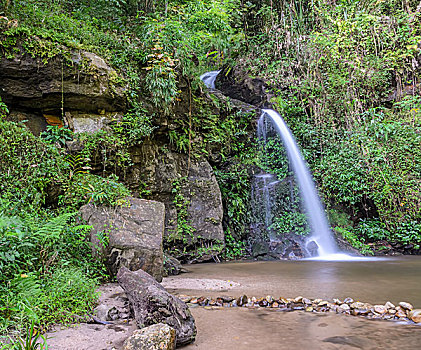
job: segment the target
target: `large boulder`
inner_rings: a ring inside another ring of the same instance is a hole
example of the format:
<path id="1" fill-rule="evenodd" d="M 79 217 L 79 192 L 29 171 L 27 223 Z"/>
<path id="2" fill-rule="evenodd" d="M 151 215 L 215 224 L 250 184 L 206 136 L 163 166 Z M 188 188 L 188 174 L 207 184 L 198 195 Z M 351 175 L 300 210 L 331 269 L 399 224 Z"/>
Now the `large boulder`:
<path id="1" fill-rule="evenodd" d="M 44 130 L 47 122 L 54 118 L 54 125 L 65 125 L 77 132 L 92 132 L 100 129 L 114 120 L 120 118 L 126 107 L 125 86 L 115 70 L 111 67 L 100 57 L 93 53 L 81 50 L 73 51 L 63 47 L 62 51 L 66 54 L 55 56 L 47 60 L 40 57 L 34 57 L 19 48 L 12 58 L 0 54 L 0 96 L 9 107 L 12 120 L 28 120 L 27 126 L 37 135 Z"/>
<path id="2" fill-rule="evenodd" d="M 132 336 L 128 338 L 125 342 L 123 346 L 123 350 L 175 350 L 176 344 L 176 334 L 175 330 L 171 327 L 165 324 L 159 323 L 133 332 Z"/>
<path id="3" fill-rule="evenodd" d="M 163 203 L 129 197 L 125 205 L 115 208 L 87 204 L 79 210 L 83 220 L 93 227 L 90 234 L 90 240 L 93 246 L 94 254 L 104 259 L 111 274 L 115 276 L 121 266 L 125 266 L 132 270 L 142 269 L 146 271 L 159 281 L 162 281 L 163 269 L 163 243 L 165 208 Z"/>
<path id="4" fill-rule="evenodd" d="M 121 267 L 117 275 L 118 282 L 124 290 L 131 306 L 137 324 L 140 329 L 158 323 L 163 323 L 168 325 L 176 330 L 176 342 L 177 346 L 185 345 L 194 341 L 196 334 L 196 328 L 194 319 L 185 303 L 176 297 L 170 294 L 148 274 L 142 270 L 135 271 L 131 271 L 124 267 Z"/>

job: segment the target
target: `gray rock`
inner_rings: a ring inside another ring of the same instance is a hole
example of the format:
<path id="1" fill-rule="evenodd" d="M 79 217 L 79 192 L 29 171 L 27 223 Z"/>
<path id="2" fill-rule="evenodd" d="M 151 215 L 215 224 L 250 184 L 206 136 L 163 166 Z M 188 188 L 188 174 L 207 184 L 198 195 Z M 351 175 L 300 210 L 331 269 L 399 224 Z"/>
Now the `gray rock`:
<path id="1" fill-rule="evenodd" d="M 194 319 L 185 303 L 169 293 L 149 275 L 142 270 L 133 272 L 122 266 L 117 275 L 118 282 L 125 291 L 134 314 L 137 325 L 141 328 L 159 323 L 164 323 L 172 327 L 176 330 L 176 342 L 177 346 L 185 345 L 194 341 L 196 334 L 196 328 Z"/>
<path id="2" fill-rule="evenodd" d="M 97 207 L 91 204 L 83 206 L 80 210 L 81 216 L 88 224 L 93 226 L 90 236 L 94 252 L 99 257 L 105 259 L 106 263 L 111 274 L 115 276 L 118 270 L 121 266 L 125 266 L 132 270 L 142 269 L 146 271 L 159 281 L 162 281 L 163 269 L 163 248 L 162 244 L 164 229 L 164 218 L 165 212 L 164 205 L 158 202 L 139 199 L 129 197 L 128 204 L 118 208 L 102 207 Z M 100 235 L 107 236 L 109 242 L 105 248 L 99 238 Z"/>
<path id="3" fill-rule="evenodd" d="M 159 323 L 139 330 L 135 330 L 132 335 L 125 341 L 123 346 L 123 350 L 174 350 L 176 342 L 176 331 L 171 327 L 165 324 Z"/>
<path id="4" fill-rule="evenodd" d="M 131 148 L 131 156 L 134 164 L 131 168 L 128 177 L 129 186 L 138 187 L 141 181 L 150 190 L 150 198 L 164 203 L 166 211 L 165 220 L 165 237 L 169 240 L 168 249 L 174 248 L 175 244 L 179 244 L 180 251 L 171 255 L 183 262 L 191 261 L 194 256 L 194 263 L 212 259 L 220 251 L 212 248 L 215 244 L 220 246 L 224 244 L 224 234 L 222 226 L 223 209 L 221 193 L 212 168 L 208 161 L 203 157 L 189 159 L 188 155 L 168 151 L 162 152 L 161 145 L 156 141 L 145 141 L 141 145 Z M 177 236 L 178 221 L 177 210 L 174 200 L 175 191 L 184 198 L 187 215 L 185 220 L 192 229 L 191 233 L 182 237 Z M 201 246 L 208 246 L 206 254 L 201 255 L 197 252 L 185 248 L 193 249 L 192 246 L 200 241 Z M 178 186 L 173 184 L 178 181 Z"/>
<path id="5" fill-rule="evenodd" d="M 167 254 L 164 254 L 164 272 L 166 276 L 178 275 L 182 272 L 185 272 L 179 260 Z"/>
<path id="6" fill-rule="evenodd" d="M 19 105 L 20 108 L 39 109 L 44 111 L 49 110 L 57 110 L 61 105 L 62 91 L 64 96 L 64 109 L 69 110 L 79 110 L 96 113 L 100 110 L 111 111 L 123 111 L 125 107 L 124 87 L 116 83 L 118 75 L 102 58 L 90 52 L 79 50 L 67 52 L 70 62 L 65 62 L 63 57 L 57 56 L 44 62 L 42 58 L 34 58 L 28 54 L 16 53 L 14 59 L 9 59 L 4 56 L 0 57 L 0 89 L 3 100 L 10 106 Z"/>

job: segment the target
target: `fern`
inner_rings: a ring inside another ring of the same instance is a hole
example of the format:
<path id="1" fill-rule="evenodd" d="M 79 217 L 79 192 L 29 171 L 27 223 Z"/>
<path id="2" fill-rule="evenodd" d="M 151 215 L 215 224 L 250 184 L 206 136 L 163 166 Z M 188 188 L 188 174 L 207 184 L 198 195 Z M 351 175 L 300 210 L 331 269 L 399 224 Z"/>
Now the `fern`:
<path id="1" fill-rule="evenodd" d="M 66 213 L 52 219 L 40 227 L 34 232 L 33 236 L 38 239 L 39 239 L 42 244 L 44 244 L 49 241 L 51 243 L 55 241 L 59 238 L 65 227 L 69 219 L 76 215 L 76 211 L 72 213 Z"/>

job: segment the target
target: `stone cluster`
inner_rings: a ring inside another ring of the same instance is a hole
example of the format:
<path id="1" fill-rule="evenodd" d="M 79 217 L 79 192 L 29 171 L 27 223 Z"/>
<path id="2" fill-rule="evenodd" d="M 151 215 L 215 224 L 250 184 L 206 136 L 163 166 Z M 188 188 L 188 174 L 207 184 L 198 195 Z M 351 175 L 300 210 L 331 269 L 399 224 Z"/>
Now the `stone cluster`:
<path id="1" fill-rule="evenodd" d="M 215 298 L 180 295 L 179 298 L 191 307 L 202 306 L 208 309 L 214 309 L 224 307 L 232 307 L 265 308 L 278 309 L 282 311 L 302 310 L 306 312 L 333 312 L 376 319 L 394 320 L 418 323 L 421 323 L 421 309 L 414 309 L 410 303 L 406 302 L 401 302 L 396 306 L 390 302 L 373 305 L 365 302 L 355 301 L 351 298 L 345 298 L 344 300 L 336 299 L 329 301 L 321 299 L 310 299 L 300 296 L 291 299 L 282 297 L 278 298 L 268 295 L 269 296 L 259 298 L 243 295 L 237 298 L 222 296 Z"/>

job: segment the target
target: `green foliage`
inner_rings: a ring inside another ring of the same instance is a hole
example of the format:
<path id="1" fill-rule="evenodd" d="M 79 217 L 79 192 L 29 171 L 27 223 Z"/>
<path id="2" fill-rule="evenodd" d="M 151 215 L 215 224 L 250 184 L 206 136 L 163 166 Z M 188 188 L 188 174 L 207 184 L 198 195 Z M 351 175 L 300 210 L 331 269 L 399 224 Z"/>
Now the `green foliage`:
<path id="1" fill-rule="evenodd" d="M 64 146 L 66 141 L 70 141 L 73 139 L 73 135 L 72 131 L 65 127 L 60 127 L 56 126 L 48 125 L 47 130 L 41 133 L 41 137 L 43 137 L 48 143 L 52 143 L 53 144 L 57 143 L 63 146 Z"/>
<path id="2" fill-rule="evenodd" d="M 124 198 L 130 195 L 130 193 L 124 185 L 120 183 L 115 175 L 111 175 L 107 178 L 103 178 L 92 174 L 78 174 L 74 176 L 65 193 L 60 199 L 60 204 L 67 206 L 67 208 L 78 208 L 83 205 L 89 203 L 93 203 L 97 205 L 101 205 L 116 206 L 124 204 L 125 202 Z"/>
<path id="3" fill-rule="evenodd" d="M 30 323 L 32 324 L 26 328 L 25 335 L 24 337 L 18 335 L 17 339 L 9 338 L 10 343 L 6 345 L 1 348 L 3 350 L 48 350 L 47 339 L 44 335 L 37 330 L 34 323 Z"/>
<path id="4" fill-rule="evenodd" d="M 102 269 L 93 260 L 91 256 L 91 248 L 85 239 L 87 231 L 91 228 L 84 225 L 76 225 L 72 219 L 76 213 L 65 213 L 45 221 L 41 219 L 35 220 L 34 216 L 26 218 L 5 215 L 6 208 L 0 208 L 0 278 L 1 286 L 0 309 L 0 333 L 4 332 L 8 327 L 15 326 L 23 327 L 34 322 L 38 325 L 43 327 L 59 321 L 68 322 L 72 320 L 74 315 L 82 315 L 89 311 L 96 299 L 95 290 L 96 281 L 87 275 L 98 275 Z"/>
<path id="5" fill-rule="evenodd" d="M 270 1 L 254 2 L 245 14 L 262 12 L 261 21 L 254 21 L 253 32 L 247 32 L 250 38 L 241 65 L 253 76 L 263 77 L 275 96 L 272 100 L 275 108 L 283 114 L 302 148 L 328 207 L 332 206 L 344 208 L 355 222 L 342 225 L 351 241 L 361 242 L 359 249 L 366 250 L 365 244 L 385 239 L 389 241 L 410 240 L 417 247 L 417 234 L 410 227 L 417 227 L 421 219 L 420 166 L 420 99 L 415 88 L 420 78 L 420 71 L 414 63 L 419 55 L 421 30 L 420 13 L 415 11 L 420 2 L 380 1 L 319 1 L 309 8 L 303 1 L 280 2 L 272 7 L 275 11 L 266 11 Z M 278 161 L 276 165 L 262 164 L 271 172 L 280 175 L 285 174 L 285 166 Z M 277 145 L 269 143 L 265 151 L 278 156 Z M 369 227 L 356 218 L 374 218 Z M 400 231 L 404 234 L 398 237 L 389 233 Z M 414 233 L 405 236 L 404 229 Z"/>
<path id="6" fill-rule="evenodd" d="M 370 246 L 369 245 L 364 243 L 364 238 L 361 237 L 356 233 L 352 230 L 346 230 L 345 228 L 339 227 L 335 227 L 335 231 L 339 234 L 355 248 L 359 250 L 362 254 L 369 255 L 373 255 L 374 253 Z"/>

